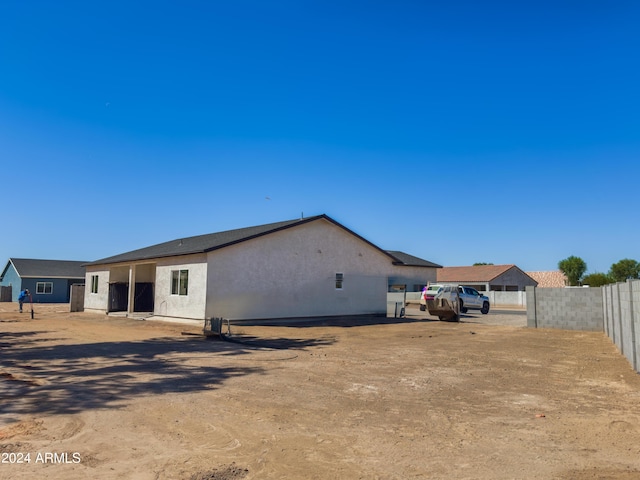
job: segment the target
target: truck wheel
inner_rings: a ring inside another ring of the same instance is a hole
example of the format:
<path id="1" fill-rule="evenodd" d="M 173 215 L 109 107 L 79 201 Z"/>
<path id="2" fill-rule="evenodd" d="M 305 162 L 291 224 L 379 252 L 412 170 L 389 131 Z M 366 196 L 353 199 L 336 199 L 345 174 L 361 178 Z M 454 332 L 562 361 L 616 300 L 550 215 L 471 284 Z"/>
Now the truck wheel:
<path id="1" fill-rule="evenodd" d="M 489 302 L 484 301 L 483 304 L 481 311 L 482 314 L 487 314 L 489 311 L 490 307 Z"/>

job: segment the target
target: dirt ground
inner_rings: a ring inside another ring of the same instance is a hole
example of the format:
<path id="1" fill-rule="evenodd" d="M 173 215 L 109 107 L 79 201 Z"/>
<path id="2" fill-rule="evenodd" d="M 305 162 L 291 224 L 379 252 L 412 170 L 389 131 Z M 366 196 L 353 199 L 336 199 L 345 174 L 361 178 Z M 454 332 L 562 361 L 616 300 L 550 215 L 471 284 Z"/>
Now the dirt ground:
<path id="1" fill-rule="evenodd" d="M 28 312 L 18 315 L 17 304 L 0 303 L 0 479 L 183 479 L 188 480 L 291 479 L 640 479 L 640 378 L 603 333 L 527 329 L 524 313 L 495 312 L 465 315 L 460 323 L 440 322 L 412 308 L 404 319 L 365 318 L 273 325 L 234 325 L 229 341 L 203 338 L 200 327 L 82 313 L 68 313 L 68 305 L 36 305 L 33 320 Z"/>

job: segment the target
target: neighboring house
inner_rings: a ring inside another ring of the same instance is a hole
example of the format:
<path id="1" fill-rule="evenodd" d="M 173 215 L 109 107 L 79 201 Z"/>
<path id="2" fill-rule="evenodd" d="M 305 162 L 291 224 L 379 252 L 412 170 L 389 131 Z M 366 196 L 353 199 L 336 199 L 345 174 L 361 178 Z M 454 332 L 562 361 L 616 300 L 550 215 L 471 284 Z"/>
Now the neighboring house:
<path id="1" fill-rule="evenodd" d="M 525 272 L 538 283 L 537 287 L 542 288 L 562 288 L 568 285 L 568 280 L 565 274 L 559 270 L 557 271 L 543 271 Z"/>
<path id="2" fill-rule="evenodd" d="M 416 284 L 435 279 L 435 268 L 420 266 L 422 274 L 418 283 L 415 279 L 414 266 L 383 250 L 327 216 L 320 215 L 311 217 L 174 240 L 88 263 L 86 269 L 85 310 L 109 312 L 148 312 L 159 318 L 179 318 L 199 320 L 215 317 L 230 319 L 253 319 L 371 314 L 385 314 L 389 278 L 407 278 Z"/>
<path id="3" fill-rule="evenodd" d="M 524 291 L 527 286 L 537 286 L 536 280 L 531 277 L 515 265 L 480 265 L 476 266 L 444 267 L 437 271 L 437 283 L 444 284 L 460 284 L 473 287 L 477 290 L 486 292 L 491 291 Z"/>
<path id="4" fill-rule="evenodd" d="M 46 260 L 14 258 L 10 258 L 0 275 L 0 286 L 4 289 L 11 288 L 11 301 L 17 301 L 19 292 L 24 289 L 29 289 L 34 303 L 68 303 L 70 299 L 70 288 L 72 284 L 83 284 L 85 279 L 84 261 Z"/>
<path id="5" fill-rule="evenodd" d="M 435 283 L 437 276 L 437 269 L 443 268 L 442 266 L 420 258 L 398 251 L 386 251 L 397 260 L 393 262 L 394 268 L 389 277 L 389 287 L 390 291 L 397 291 L 402 290 L 408 292 L 420 292 L 424 286 L 430 283 Z"/>

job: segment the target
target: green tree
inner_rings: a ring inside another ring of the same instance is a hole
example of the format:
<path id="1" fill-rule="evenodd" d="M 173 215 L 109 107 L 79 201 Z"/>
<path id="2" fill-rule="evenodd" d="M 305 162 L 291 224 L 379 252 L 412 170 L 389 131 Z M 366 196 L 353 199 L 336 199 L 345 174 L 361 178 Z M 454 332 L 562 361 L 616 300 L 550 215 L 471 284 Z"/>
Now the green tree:
<path id="1" fill-rule="evenodd" d="M 591 274 L 585 275 L 582 280 L 583 285 L 588 285 L 592 287 L 597 287 L 609 284 L 614 282 L 608 274 L 596 272 Z"/>
<path id="2" fill-rule="evenodd" d="M 587 267 L 586 263 L 579 257 L 572 256 L 560 261 L 558 264 L 558 268 L 565 274 L 569 282 L 569 286 L 578 286 L 583 276 L 586 271 Z"/>
<path id="3" fill-rule="evenodd" d="M 634 260 L 630 259 L 624 259 L 610 266 L 609 276 L 613 279 L 614 282 L 622 282 L 628 279 L 636 279 L 640 278 L 640 263 Z"/>

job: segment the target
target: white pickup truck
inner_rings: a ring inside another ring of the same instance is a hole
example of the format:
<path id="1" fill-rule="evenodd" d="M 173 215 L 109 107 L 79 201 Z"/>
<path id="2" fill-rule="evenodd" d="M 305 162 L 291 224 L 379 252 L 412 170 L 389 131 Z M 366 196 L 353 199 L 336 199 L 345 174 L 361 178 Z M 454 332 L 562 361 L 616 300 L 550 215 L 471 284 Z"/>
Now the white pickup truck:
<path id="1" fill-rule="evenodd" d="M 467 311 L 471 309 L 478 310 L 483 314 L 487 314 L 489 312 L 490 306 L 489 298 L 481 294 L 474 288 L 465 286 L 457 286 L 458 292 L 460 313 L 467 313 Z M 427 301 L 435 299 L 435 296 L 443 290 L 443 285 L 437 284 L 430 284 L 422 293 L 420 301 L 420 310 L 425 311 L 427 307 Z"/>
<path id="2" fill-rule="evenodd" d="M 481 314 L 486 314 L 489 312 L 490 306 L 489 298 L 479 293 L 476 289 L 465 286 L 458 286 L 458 290 L 460 301 L 460 313 L 466 313 L 470 309 L 480 310 Z"/>

